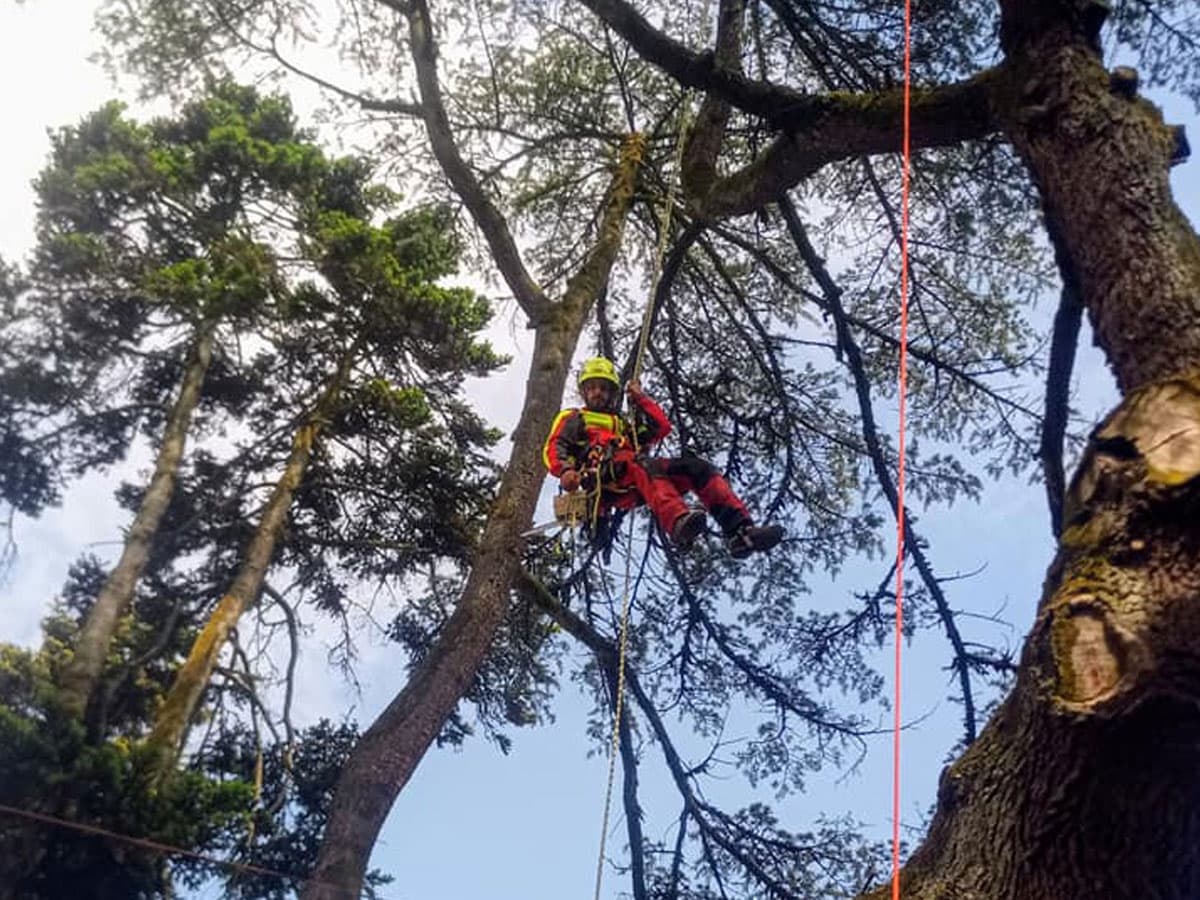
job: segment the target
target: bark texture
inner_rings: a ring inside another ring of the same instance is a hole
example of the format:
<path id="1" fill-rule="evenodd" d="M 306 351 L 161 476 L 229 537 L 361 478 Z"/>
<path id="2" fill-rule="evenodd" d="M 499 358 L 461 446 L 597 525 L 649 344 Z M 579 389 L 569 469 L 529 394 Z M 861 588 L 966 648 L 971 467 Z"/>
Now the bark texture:
<path id="1" fill-rule="evenodd" d="M 92 699 L 96 697 L 106 658 L 121 618 L 126 615 L 132 603 L 137 583 L 149 559 L 157 531 L 171 500 L 190 425 L 210 363 L 217 322 L 208 319 L 200 325 L 187 360 L 179 393 L 168 414 L 153 473 L 138 511 L 128 532 L 118 563 L 108 576 L 86 618 L 76 641 L 73 655 L 62 676 L 62 700 L 68 712 L 78 717 L 83 715 Z"/>
<path id="2" fill-rule="evenodd" d="M 751 163 L 713 182 L 705 196 L 697 201 L 697 213 L 706 219 L 717 220 L 750 213 L 768 204 L 831 162 L 866 155 L 900 152 L 902 135 L 903 94 L 893 90 L 869 94 L 822 94 L 826 108 L 773 140 Z M 914 91 L 911 101 L 911 144 L 913 148 L 947 146 L 986 136 L 996 130 L 990 97 L 1003 74 L 1000 70 L 988 70 L 961 83 Z"/>
<path id="3" fill-rule="evenodd" d="M 705 95 L 686 145 L 682 161 L 680 177 L 684 193 L 699 207 L 712 190 L 717 179 L 717 164 L 732 108 L 729 102 L 719 94 L 711 93 Z M 718 10 L 715 68 L 721 71 L 741 74 L 741 51 L 743 36 L 744 3 L 740 0 L 721 0 Z"/>
<path id="4" fill-rule="evenodd" d="M 1187 898 L 1200 896 L 1200 656 L 1200 251 L 1200 242 L 1171 199 L 1166 176 L 1174 141 L 1155 109 L 1140 99 L 1112 93 L 1095 47 L 1102 9 L 1090 3 L 1011 0 L 1000 5 L 1011 88 L 1000 107 L 1011 140 L 1035 176 L 1067 282 L 1074 282 L 1126 399 L 1096 432 L 1066 499 L 1059 552 L 1049 570 L 1035 622 L 1024 647 L 1017 685 L 974 745 L 941 776 L 937 811 L 926 839 L 904 868 L 902 894 L 907 898 L 1054 898 Z M 870 896 L 888 897 L 886 886 Z"/>
<path id="5" fill-rule="evenodd" d="M 1099 430 L 1069 493 L 1065 529 L 1023 657 L 1017 686 L 972 747 L 941 775 L 936 815 L 926 841 L 904 868 L 903 896 L 917 900 L 936 898 L 1188 898 L 1200 895 L 1200 775 L 1195 762 L 1200 746 L 1200 651 L 1200 393 L 1200 376 L 1148 385 L 1129 396 Z"/>
<path id="6" fill-rule="evenodd" d="M 295 434 L 289 456 L 264 509 L 233 582 L 193 644 L 158 712 L 146 745 L 151 761 L 151 779 L 160 779 L 168 776 L 181 749 L 188 725 L 208 684 L 222 648 L 243 612 L 259 595 L 296 490 L 302 482 L 314 443 L 327 422 L 348 380 L 357 348 L 347 351 L 314 408 Z"/>
<path id="7" fill-rule="evenodd" d="M 1002 4 L 1010 87 L 998 98 L 1007 133 L 1037 182 L 1048 220 L 1085 303 L 1092 324 L 1123 393 L 1147 382 L 1188 371 L 1200 362 L 1200 241 L 1171 196 L 1168 171 L 1175 150 L 1176 134 L 1163 123 L 1160 111 L 1143 99 L 1115 91 L 1095 47 L 1096 4 L 1081 2 L 1040 3 L 1008 0 Z"/>
<path id="8" fill-rule="evenodd" d="M 523 531 L 529 527 L 545 475 L 539 450 L 560 405 L 570 361 L 584 324 L 614 262 L 633 195 L 643 144 L 637 135 L 626 143 L 607 201 L 598 240 L 579 272 L 568 282 L 564 295 L 537 326 L 522 412 L 513 436 L 512 454 L 483 533 L 461 599 L 442 632 L 401 691 L 362 736 L 339 778 L 315 871 L 302 892 L 303 900 L 347 900 L 360 897 L 363 879 L 377 835 L 394 802 L 468 687 L 489 651 L 503 617 L 520 568 Z"/>

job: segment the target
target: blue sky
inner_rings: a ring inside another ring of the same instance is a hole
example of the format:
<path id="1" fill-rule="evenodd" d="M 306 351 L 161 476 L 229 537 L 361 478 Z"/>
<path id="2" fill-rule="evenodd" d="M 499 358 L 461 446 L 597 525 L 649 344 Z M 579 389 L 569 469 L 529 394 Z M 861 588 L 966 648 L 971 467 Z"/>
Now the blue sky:
<path id="1" fill-rule="evenodd" d="M 430 752 L 397 803 L 372 861 L 398 878 L 383 896 L 409 899 L 482 897 L 504 900 L 592 895 L 607 763 L 583 735 L 588 701 L 568 684 L 555 703 L 555 724 L 515 733 L 514 753 L 508 758 L 478 739 L 459 752 Z M 63 15 L 59 3 L 0 4 L 0 67 L 5 85 L 29 87 L 7 92 L 4 165 L 0 172 L 0 256 L 19 259 L 32 243 L 32 196 L 28 186 L 48 151 L 45 128 L 70 123 L 114 94 L 104 75 L 85 60 L 96 47 L 87 14 Z M 1017 648 L 1027 627 L 1053 547 L 1041 487 L 1008 479 L 986 486 L 984 501 L 926 513 L 920 521 L 940 574 L 984 572 L 950 586 L 953 605 L 982 615 L 999 614 L 1013 626 L 990 634 Z M 38 620 L 64 580 L 67 566 L 84 550 L 111 556 L 125 519 L 110 498 L 117 474 L 87 477 L 68 494 L 62 507 L 16 523 L 19 558 L 0 585 L 0 640 L 29 644 L 38 640 Z M 949 653 L 942 639 L 930 635 L 906 650 L 904 718 L 923 721 L 905 734 L 903 820 L 916 827 L 932 799 L 940 764 L 959 733 L 959 708 L 943 700 L 950 689 L 942 666 Z M 319 630 L 306 644 L 298 714 L 302 721 L 352 712 L 365 725 L 403 683 L 398 650 L 368 633 L 360 648 L 358 697 L 328 669 Z M 850 811 L 883 836 L 890 830 L 891 737 L 879 736 L 857 772 L 844 778 L 816 779 L 812 791 L 784 806 L 800 823 L 821 810 L 833 816 Z M 478 386 L 474 398 L 489 420 L 508 430 L 514 423 L 525 374 L 520 358 L 503 376 Z M 1111 380 L 1085 335 L 1077 375 L 1083 409 L 1098 413 L 1112 398 Z M 1200 214 L 1200 186 L 1193 162 L 1174 169 L 1175 196 L 1195 222 Z M 495 342 L 522 357 L 531 338 L 509 308 L 494 326 Z M 875 568 L 851 570 L 815 600 L 842 603 L 852 591 L 881 577 Z M 1200 139 L 1200 122 L 1187 104 L 1155 96 L 1166 107 L 1167 122 L 1186 124 L 1193 139 Z M 645 765 L 647 807 L 653 809 L 664 795 L 651 750 Z M 617 805 L 609 853 L 619 854 L 625 837 Z M 603 897 L 616 897 L 625 884 L 609 872 Z M 666 806 L 654 827 L 670 822 L 672 807 Z M 146 466 L 145 450 L 132 464 Z M 1046 300 L 1047 317 L 1056 298 Z"/>

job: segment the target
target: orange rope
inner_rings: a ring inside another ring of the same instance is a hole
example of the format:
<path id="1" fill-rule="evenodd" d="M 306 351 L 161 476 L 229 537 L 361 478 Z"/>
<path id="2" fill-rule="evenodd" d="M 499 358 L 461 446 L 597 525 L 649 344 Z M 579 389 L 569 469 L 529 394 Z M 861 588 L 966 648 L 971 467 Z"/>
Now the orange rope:
<path id="1" fill-rule="evenodd" d="M 901 648 L 903 624 L 903 572 L 905 528 L 905 455 L 908 311 L 908 254 L 910 154 L 910 105 L 911 83 L 910 67 L 911 31 L 911 0 L 905 0 L 904 31 L 904 91 L 903 114 L 901 229 L 901 286 L 899 356 L 899 391 L 896 590 L 894 692 L 892 883 L 892 900 L 900 899 L 900 736 L 901 714 Z"/>

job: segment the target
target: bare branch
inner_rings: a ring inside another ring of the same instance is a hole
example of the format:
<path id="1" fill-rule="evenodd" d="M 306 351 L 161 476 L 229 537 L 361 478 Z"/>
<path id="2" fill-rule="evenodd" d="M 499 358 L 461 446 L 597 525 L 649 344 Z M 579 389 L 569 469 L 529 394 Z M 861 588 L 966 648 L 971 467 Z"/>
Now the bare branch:
<path id="1" fill-rule="evenodd" d="M 853 378 L 859 403 L 864 437 L 877 479 L 895 515 L 904 517 L 905 532 L 912 536 L 907 548 L 935 605 L 954 652 L 954 667 L 958 674 L 964 707 L 964 723 L 966 743 L 973 743 L 976 737 L 976 719 L 967 650 L 941 586 L 921 548 L 921 542 L 912 524 L 907 509 L 900 509 L 897 490 L 880 442 L 874 418 L 869 382 L 859 348 L 852 335 L 840 300 L 841 293 L 809 239 L 793 205 L 786 196 L 778 201 L 794 241 L 811 273 L 821 287 L 834 321 L 840 347 Z"/>
<path id="2" fill-rule="evenodd" d="M 647 900 L 645 877 L 644 841 L 641 825 L 642 812 L 638 799 L 637 757 L 633 745 L 628 708 L 623 705 L 619 728 L 619 749 L 622 763 L 623 779 L 623 804 L 628 834 L 633 892 L 635 900 Z M 617 683 L 617 672 L 614 666 L 608 673 L 610 689 L 615 697 Z"/>
<path id="3" fill-rule="evenodd" d="M 1042 464 L 1053 533 L 1056 538 L 1061 535 L 1066 485 L 1063 458 L 1064 440 L 1069 414 L 1070 383 L 1082 319 L 1083 307 L 1077 279 L 1058 238 L 1051 228 L 1051 236 L 1063 281 L 1060 303 L 1055 315 L 1046 381 L 1045 406 L 1039 454 Z"/>
<path id="4" fill-rule="evenodd" d="M 376 98 L 344 88 L 292 63 L 278 48 L 278 37 L 283 23 L 278 23 L 269 46 L 259 44 L 237 30 L 236 24 L 226 13 L 219 2 L 210 7 L 226 32 L 238 45 L 273 59 L 286 70 L 342 98 L 356 103 L 364 110 L 420 117 L 422 113 L 419 105 L 401 100 Z"/>
<path id="5" fill-rule="evenodd" d="M 677 900 L 678 896 L 683 858 L 683 846 L 686 838 L 689 813 L 686 803 L 680 814 L 679 821 L 679 827 L 673 852 L 669 888 L 666 900 Z"/>
<path id="6" fill-rule="evenodd" d="M 289 756 L 294 743 L 294 727 L 291 721 L 291 709 L 294 696 L 296 666 L 299 658 L 299 625 L 295 612 L 280 592 L 268 583 L 264 583 L 264 592 L 279 608 L 285 617 L 289 640 L 289 658 L 285 676 L 285 693 L 281 717 L 287 737 L 287 752 Z"/>
<path id="7" fill-rule="evenodd" d="M 660 746 L 673 780 L 685 803 L 685 807 L 699 828 L 704 842 L 710 840 L 735 860 L 773 895 L 789 900 L 801 900 L 800 896 L 764 869 L 742 844 L 725 831 L 725 826 L 740 835 L 745 832 L 733 820 L 700 799 L 692 788 L 690 781 L 692 773 L 687 770 L 660 716 L 642 686 L 635 670 L 627 665 L 626 680 L 629 691 L 649 723 Z M 562 628 L 594 652 L 605 667 L 614 665 L 618 656 L 614 643 L 601 635 L 588 623 L 558 602 L 536 578 L 522 569 L 516 586 Z M 720 869 L 714 864 L 714 875 Z"/>

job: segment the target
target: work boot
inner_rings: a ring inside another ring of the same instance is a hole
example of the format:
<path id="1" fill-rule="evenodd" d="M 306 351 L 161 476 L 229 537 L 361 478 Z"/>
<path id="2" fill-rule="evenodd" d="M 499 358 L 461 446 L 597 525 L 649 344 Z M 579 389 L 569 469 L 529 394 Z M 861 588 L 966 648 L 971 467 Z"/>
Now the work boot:
<path id="1" fill-rule="evenodd" d="M 697 510 L 691 510 L 680 515 L 673 524 L 671 530 L 671 539 L 673 544 L 681 550 L 686 550 L 690 549 L 695 540 L 704 529 L 706 518 L 705 514 Z"/>
<path id="2" fill-rule="evenodd" d="M 758 526 L 747 524 L 742 526 L 726 537 L 726 545 L 731 555 L 736 559 L 743 559 L 756 552 L 764 552 L 776 546 L 783 537 L 784 529 L 779 525 Z"/>

